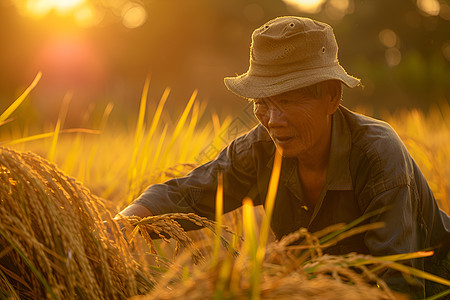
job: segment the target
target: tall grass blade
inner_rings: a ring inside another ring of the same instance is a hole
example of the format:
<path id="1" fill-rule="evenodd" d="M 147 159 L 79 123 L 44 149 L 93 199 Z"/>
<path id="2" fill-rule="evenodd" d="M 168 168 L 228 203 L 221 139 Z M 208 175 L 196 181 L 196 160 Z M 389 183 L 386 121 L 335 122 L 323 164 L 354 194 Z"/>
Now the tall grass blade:
<path id="1" fill-rule="evenodd" d="M 158 106 L 153 116 L 152 123 L 151 123 L 149 132 L 147 134 L 146 140 L 144 144 L 143 154 L 140 159 L 138 164 L 140 169 L 139 174 L 139 178 L 134 179 L 138 181 L 136 185 L 138 188 L 142 182 L 145 175 L 148 169 L 149 160 L 152 155 L 149 154 L 154 150 L 153 143 L 154 135 L 158 127 L 163 109 L 166 102 L 170 93 L 170 89 L 171 88 L 167 87 L 164 92 L 158 104 Z"/>
<path id="2" fill-rule="evenodd" d="M 214 128 L 214 132 L 216 136 L 220 133 L 220 129 L 221 129 L 219 118 L 216 111 L 212 111 L 211 115 L 212 119 L 212 121 Z"/>
<path id="3" fill-rule="evenodd" d="M 384 256 L 380 256 L 376 258 L 384 261 L 396 261 L 413 259 L 420 258 L 428 257 L 433 255 L 435 251 L 419 251 L 417 252 L 407 253 Z"/>
<path id="4" fill-rule="evenodd" d="M 150 76 L 147 76 L 145 81 L 144 86 L 141 97 L 140 106 L 135 134 L 135 136 L 131 161 L 128 174 L 128 203 L 135 197 L 136 184 L 135 180 L 137 176 L 137 159 L 139 151 L 140 151 L 144 133 L 145 130 L 144 125 L 144 121 L 146 109 L 146 105 L 148 94 L 149 87 L 150 83 Z"/>
<path id="5" fill-rule="evenodd" d="M 198 90 L 194 90 L 193 94 L 192 94 L 190 99 L 178 122 L 173 134 L 174 136 L 178 136 L 180 133 L 186 121 L 188 115 L 192 107 L 198 93 Z"/>
<path id="6" fill-rule="evenodd" d="M 399 263 L 393 262 L 389 262 L 388 266 L 391 268 L 407 274 L 422 278 L 427 280 L 432 281 L 439 283 L 443 285 L 450 286 L 450 280 L 442 278 L 433 274 L 428 273 L 421 270 L 416 269 Z M 373 257 L 372 262 L 380 262 L 385 261 L 378 258 L 374 258 Z"/>
<path id="7" fill-rule="evenodd" d="M 216 204 L 215 212 L 216 230 L 216 234 L 214 238 L 213 254 L 212 259 L 212 266 L 217 265 L 219 253 L 222 233 L 223 215 L 222 217 L 223 211 L 223 175 L 219 172 L 217 175 L 217 181 Z"/>
<path id="8" fill-rule="evenodd" d="M 223 262 L 219 272 L 219 276 L 215 286 L 215 289 L 213 299 L 216 300 L 220 300 L 224 299 L 224 291 L 226 291 L 226 284 L 230 279 L 232 275 L 233 265 L 234 260 L 232 255 L 228 255 Z M 233 297 L 233 292 L 228 289 L 231 293 L 230 297 Z"/>
<path id="9" fill-rule="evenodd" d="M 4 286 L 6 286 L 7 291 L 3 291 L 9 293 L 8 297 L 8 299 L 11 299 L 20 300 L 20 297 L 19 297 L 14 289 L 14 288 L 10 283 L 6 277 L 6 276 L 1 268 L 0 269 L 0 282 L 2 282 Z M 1 297 L 4 295 L 0 294 L 0 298 Z"/>
<path id="10" fill-rule="evenodd" d="M 2 126 L 15 120 L 17 118 L 13 117 L 8 119 L 7 119 L 1 122 L 0 121 L 0 126 Z"/>
<path id="11" fill-rule="evenodd" d="M 183 136 L 184 140 L 189 141 L 190 141 L 194 140 L 196 135 L 194 131 L 198 120 L 199 104 L 200 103 L 196 102 L 193 107 L 190 121 L 187 129 L 184 135 Z M 188 153 L 192 151 L 192 147 L 181 147 L 179 157 L 179 161 L 183 162 L 187 160 Z"/>
<path id="12" fill-rule="evenodd" d="M 244 232 L 244 246 L 247 254 L 253 262 L 256 260 L 256 253 L 258 245 L 257 235 L 256 231 L 257 227 L 256 219 L 254 213 L 254 208 L 252 200 L 249 198 L 245 198 L 243 201 L 242 212 Z"/>
<path id="13" fill-rule="evenodd" d="M 179 120 L 178 121 L 174 131 L 172 135 L 171 139 L 161 160 L 161 163 L 165 161 L 175 142 L 181 132 L 182 128 L 183 128 L 186 121 L 189 113 L 192 107 L 198 93 L 198 90 L 194 90 L 194 91 Z"/>
<path id="14" fill-rule="evenodd" d="M 266 215 L 262 222 L 259 242 L 257 251 L 256 255 L 256 259 L 255 263 L 253 267 L 253 273 L 254 279 L 252 289 L 252 299 L 260 299 L 261 288 L 262 266 L 264 259 L 266 251 L 266 246 L 270 229 L 270 224 L 276 197 L 281 170 L 282 159 L 282 155 L 280 151 L 275 151 L 275 155 L 272 173 L 270 178 L 268 190 L 265 203 L 265 207 Z"/>
<path id="15" fill-rule="evenodd" d="M 54 161 L 56 152 L 56 148 L 60 132 L 65 120 L 70 102 L 73 96 L 73 91 L 68 91 L 70 92 L 67 92 L 63 100 L 60 112 L 55 129 L 51 146 L 49 152 L 47 156 L 47 160 L 55 162 Z"/>
<path id="16" fill-rule="evenodd" d="M 50 295 L 52 299 L 57 300 L 58 300 L 58 298 L 50 286 L 42 275 L 38 270 L 33 264 L 17 246 L 17 245 L 6 236 L 2 230 L 0 230 L 0 234 L 14 249 L 24 261 L 29 268 L 30 268 L 33 273 L 38 279 Z"/>
<path id="17" fill-rule="evenodd" d="M 153 159 L 150 165 L 150 169 L 153 170 L 154 167 L 159 160 L 160 158 L 164 143 L 166 135 L 167 135 L 168 128 L 168 124 L 165 124 L 165 125 L 161 134 L 158 141 L 155 153 L 154 154 Z"/>
<path id="18" fill-rule="evenodd" d="M 450 280 L 442 278 L 433 274 L 428 273 L 421 270 L 398 263 L 396 261 L 412 259 L 427 257 L 433 255 L 433 251 L 419 251 L 417 252 L 400 254 L 384 256 L 374 257 L 371 256 L 362 258 L 350 263 L 346 262 L 348 267 L 359 266 L 373 264 L 381 264 L 381 266 L 373 269 L 370 271 L 374 271 L 384 267 L 388 267 L 399 271 L 403 273 L 411 275 L 422 278 L 427 280 L 436 282 L 450 287 Z M 314 272 L 318 265 L 316 265 L 309 268 L 305 268 L 305 271 L 309 273 Z"/>
<path id="19" fill-rule="evenodd" d="M 433 296 L 429 297 L 423 300 L 432 300 L 445 299 L 447 298 L 443 298 L 446 296 L 450 294 L 450 289 L 447 290 Z"/>
<path id="20" fill-rule="evenodd" d="M 109 117 L 114 107 L 114 103 L 113 102 L 109 102 L 105 108 L 104 113 L 103 113 L 99 128 L 99 131 L 103 132 L 105 130 L 107 123 L 109 119 Z"/>
<path id="21" fill-rule="evenodd" d="M 78 155 L 82 152 L 83 143 L 81 134 L 77 134 L 73 143 L 65 156 L 64 163 L 63 161 L 62 168 L 69 174 L 75 174 L 75 170 L 78 165 L 79 170 L 83 169 L 82 168 L 83 162 L 78 159 Z M 84 180 L 84 174 L 78 174 L 77 179 L 83 182 Z"/>
<path id="22" fill-rule="evenodd" d="M 113 102 L 109 102 L 106 106 L 104 111 L 102 117 L 99 127 L 99 132 L 104 132 L 111 113 L 114 107 L 114 103 Z M 99 141 L 93 145 L 87 159 L 86 168 L 88 170 L 94 170 L 95 159 L 100 145 L 100 141 Z M 87 171 L 89 172 L 86 172 L 86 179 L 85 179 L 88 183 L 91 179 L 91 172 Z"/>
<path id="23" fill-rule="evenodd" d="M 30 136 L 9 141 L 1 143 L 0 144 L 1 145 L 5 145 L 9 146 L 28 142 L 35 141 L 47 138 L 53 137 L 55 133 L 56 132 L 47 132 L 49 133 L 44 133 Z M 73 128 L 71 129 L 65 129 L 60 131 L 60 134 L 71 133 L 79 133 L 94 134 L 98 135 L 101 132 L 97 130 L 86 129 L 82 128 Z"/>
<path id="24" fill-rule="evenodd" d="M 265 203 L 265 208 L 266 216 L 263 221 L 261 227 L 260 239 L 258 253 L 259 253 L 258 257 L 261 264 L 264 258 L 265 252 L 268 236 L 270 229 L 270 225 L 274 207 L 278 186 L 281 171 L 282 159 L 282 155 L 279 151 L 275 151 L 275 155 L 272 173 L 270 178 L 268 190 Z"/>
<path id="25" fill-rule="evenodd" d="M 40 80 L 42 76 L 42 72 L 38 72 L 38 73 L 32 82 L 20 96 L 0 115 L 0 124 L 4 122 L 22 103 L 28 95 L 35 87 Z"/>
<path id="26" fill-rule="evenodd" d="M 156 130 L 160 120 L 164 106 L 167 100 L 171 90 L 168 86 L 164 91 L 157 108 L 154 114 L 148 135 L 149 139 L 152 137 Z"/>
<path id="27" fill-rule="evenodd" d="M 258 244 L 258 240 L 256 230 L 257 226 L 254 211 L 254 207 L 251 199 L 246 197 L 243 201 L 243 219 L 244 235 L 245 239 L 244 242 L 244 246 L 245 252 L 248 256 L 251 263 L 250 276 L 251 287 L 250 294 L 250 298 L 254 300 L 260 298 L 260 290 L 259 286 L 260 282 L 260 266 L 258 266 L 257 258 Z"/>
<path id="28" fill-rule="evenodd" d="M 323 244 L 328 242 L 337 237 L 344 232 L 356 226 L 364 221 L 369 219 L 370 218 L 390 209 L 390 207 L 383 207 L 381 208 L 365 214 L 353 221 L 346 225 L 341 229 L 335 231 L 319 239 L 320 244 Z"/>

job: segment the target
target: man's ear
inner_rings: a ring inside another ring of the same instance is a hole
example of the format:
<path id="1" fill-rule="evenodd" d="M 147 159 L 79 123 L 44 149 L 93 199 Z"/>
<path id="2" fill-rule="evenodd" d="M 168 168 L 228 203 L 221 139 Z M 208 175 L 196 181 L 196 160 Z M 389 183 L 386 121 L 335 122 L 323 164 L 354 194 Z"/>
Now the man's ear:
<path id="1" fill-rule="evenodd" d="M 328 114 L 331 115 L 336 111 L 339 106 L 340 103 L 342 98 L 342 84 L 340 81 L 336 80 L 331 80 L 327 82 L 328 84 L 328 92 L 330 97 L 326 100 L 329 101 L 328 106 Z"/>

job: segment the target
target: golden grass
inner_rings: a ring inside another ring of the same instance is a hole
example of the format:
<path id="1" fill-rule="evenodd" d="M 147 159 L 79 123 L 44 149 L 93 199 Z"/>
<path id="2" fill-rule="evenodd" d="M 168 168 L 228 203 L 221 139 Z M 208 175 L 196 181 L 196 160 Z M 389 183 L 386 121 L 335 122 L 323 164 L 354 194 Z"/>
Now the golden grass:
<path id="1" fill-rule="evenodd" d="M 392 299 L 396 297 L 375 274 L 388 265 L 406 273 L 441 280 L 391 261 L 428 255 L 417 253 L 394 257 L 376 258 L 353 254 L 339 257 L 324 255 L 321 250 L 344 238 L 382 224 L 356 227 L 358 220 L 351 224 L 338 224 L 320 233 L 310 234 L 303 228 L 279 242 L 267 245 L 271 210 L 269 205 L 267 218 L 256 212 L 249 198 L 244 201 L 242 212 L 219 218 L 217 224 L 195 215 L 176 214 L 144 218 L 124 218 L 124 222 L 134 229 L 127 231 L 129 244 L 123 238 L 117 223 L 111 219 L 111 212 L 118 211 L 140 193 L 147 185 L 185 174 L 197 164 L 213 157 L 224 146 L 223 133 L 231 122 L 230 116 L 221 123 L 218 114 L 212 114 L 212 121 L 200 127 L 199 122 L 205 111 L 205 106 L 196 101 L 197 91 L 193 93 L 177 123 L 173 124 L 163 111 L 171 89 L 166 89 L 150 117 L 152 125 L 146 126 L 148 79 L 141 98 L 141 104 L 134 132 L 107 126 L 113 109 L 112 103 L 107 105 L 98 129 L 63 129 L 64 105 L 54 132 L 35 136 L 9 135 L 9 144 L 22 149 L 32 149 L 55 162 L 73 177 L 67 176 L 54 165 L 32 153 L 21 153 L 5 148 L 0 148 L 1 215 L 0 238 L 1 249 L 0 288 L 12 298 L 94 299 L 101 298 L 121 299 L 149 292 L 144 299 L 273 299 L 277 298 L 302 299 Z M 416 111 L 387 116 L 422 169 L 441 207 L 449 213 L 449 166 L 450 130 L 447 119 L 450 115 L 450 109 L 445 108 L 426 115 Z M 232 225 L 238 233 L 243 232 L 246 240 L 241 244 L 234 235 L 231 249 L 238 248 L 241 253 L 236 259 L 234 251 L 219 251 L 220 233 L 226 231 L 222 224 Z M 184 232 L 177 220 L 191 221 L 212 231 L 212 235 L 202 234 L 203 246 L 192 238 L 196 234 Z M 164 244 L 151 238 L 151 233 L 167 241 L 176 240 L 175 255 L 180 248 L 189 249 L 173 259 L 164 258 Z M 1 127 L 41 78 L 39 73 L 34 82 L 0 118 Z M 267 202 L 271 203 L 275 196 L 278 174 L 274 172 Z M 220 183 L 217 194 L 217 215 L 221 215 L 222 188 Z M 77 178 L 108 201 L 102 201 L 73 178 Z M 101 220 L 109 221 L 114 239 L 110 239 Z M 77 132 L 76 139 L 60 134 L 71 130 Z M 207 157 L 199 157 L 199 153 L 212 145 Z M 303 244 L 289 246 L 293 241 L 303 237 Z M 150 248 L 141 248 L 140 235 Z M 194 266 L 188 261 L 190 257 L 200 265 Z M 103 134 L 87 136 L 82 132 Z"/>
<path id="2" fill-rule="evenodd" d="M 0 148 L 0 191 L 1 199 L 0 214 L 2 218 L 0 225 L 0 248 L 4 249 L 1 254 L 2 263 L 0 285 L 4 290 L 13 286 L 16 294 L 22 299 L 48 298 L 57 299 L 123 299 L 149 290 L 153 283 L 151 275 L 138 272 L 141 268 L 134 260 L 126 244 L 118 238 L 116 243 L 108 238 L 102 220 L 112 218 L 104 208 L 100 200 L 74 179 L 65 175 L 54 165 L 32 153 L 19 153 L 6 148 Z M 116 231 L 115 236 L 121 235 Z"/>
<path id="3" fill-rule="evenodd" d="M 217 233 L 217 224 L 205 218 L 192 214 L 170 214 L 144 218 L 124 217 L 120 221 L 125 224 L 127 241 L 123 238 L 119 227 L 99 200 L 74 179 L 65 175 L 56 167 L 33 153 L 19 153 L 6 148 L 0 148 L 1 214 L 4 220 L 0 225 L 0 238 L 2 266 L 0 270 L 0 285 L 6 296 L 18 299 L 37 298 L 68 299 L 123 299 L 140 294 L 147 293 L 143 299 L 272 299 L 289 297 L 295 299 L 333 299 L 337 297 L 349 299 L 399 299 L 376 274 L 386 267 L 392 267 L 405 273 L 426 277 L 450 286 L 450 282 L 443 280 L 393 262 L 397 260 L 428 256 L 433 252 L 407 254 L 382 258 L 352 254 L 341 256 L 323 255 L 322 249 L 331 246 L 344 237 L 382 226 L 377 223 L 354 228 L 339 224 L 312 235 L 303 228 L 285 237 L 281 241 L 267 245 L 263 229 L 258 239 L 254 214 L 249 200 L 244 203 L 244 230 L 246 238 L 240 255 L 222 239 L 228 250 L 212 263 L 205 259 L 193 241 L 180 226 L 179 220 L 189 221 Z M 177 241 L 176 255 L 180 247 L 188 249 L 190 255 L 181 255 L 178 261 L 165 260 L 162 270 L 152 234 L 168 242 L 169 237 Z M 146 259 L 138 260 L 134 258 L 143 255 L 136 240 L 139 236 L 143 237 L 156 261 L 153 273 Z M 111 232 L 109 236 L 103 222 L 104 218 L 109 221 Z M 195 264 L 203 262 L 199 267 L 194 267 L 186 260 L 190 256 Z M 275 164 L 273 178 L 277 179 L 279 168 Z M 276 194 L 270 193 L 269 204 Z M 297 245 L 291 244 L 298 240 L 304 240 Z M 356 221 L 354 225 L 364 220 L 366 216 Z M 221 230 L 229 231 L 226 227 L 220 226 Z M 330 286 L 334 288 L 333 293 L 329 291 Z M 159 272 L 167 272 L 163 277 Z"/>
<path id="4" fill-rule="evenodd" d="M 397 299 L 406 299 L 401 295 L 393 293 L 370 269 L 376 267 L 367 267 L 367 262 L 373 257 L 354 254 L 343 256 L 335 256 L 323 255 L 318 244 L 318 237 L 309 233 L 303 228 L 276 243 L 272 243 L 267 246 L 267 254 L 259 270 L 255 270 L 255 254 L 248 253 L 256 250 L 257 242 L 244 242 L 243 252 L 237 258 L 224 252 L 218 264 L 204 264 L 193 270 L 189 278 L 182 278 L 181 273 L 182 266 L 186 264 L 186 258 L 182 257 L 175 262 L 169 278 L 162 282 L 157 283 L 154 290 L 146 295 L 133 298 L 137 300 L 152 299 L 247 299 L 251 298 L 262 299 Z M 297 246 L 289 246 L 292 242 L 301 237 L 306 237 L 302 256 Z M 379 259 L 374 264 L 385 266 L 390 262 Z M 256 289 L 254 276 L 260 276 L 261 280 Z"/>
<path id="5" fill-rule="evenodd" d="M 423 173 L 428 182 L 441 209 L 450 214 L 450 175 L 450 105 L 444 102 L 439 105 L 432 107 L 427 114 L 418 110 L 404 111 L 400 111 L 394 114 L 386 114 L 385 118 L 394 128 L 398 133 Z"/>

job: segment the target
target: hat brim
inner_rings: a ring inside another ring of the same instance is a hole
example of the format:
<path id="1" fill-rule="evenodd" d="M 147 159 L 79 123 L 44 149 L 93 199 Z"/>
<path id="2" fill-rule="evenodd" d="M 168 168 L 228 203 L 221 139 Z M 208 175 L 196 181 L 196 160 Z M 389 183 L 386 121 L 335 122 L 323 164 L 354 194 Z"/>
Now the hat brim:
<path id="1" fill-rule="evenodd" d="M 248 73 L 248 72 L 236 77 L 226 77 L 224 80 L 225 85 L 230 91 L 243 98 L 250 98 L 252 99 L 269 97 L 286 92 L 315 84 L 323 81 L 335 79 L 340 81 L 350 88 L 357 87 L 360 83 L 360 79 L 349 75 L 346 72 L 339 64 L 332 66 L 308 69 L 278 76 L 268 77 L 270 76 L 255 76 Z"/>

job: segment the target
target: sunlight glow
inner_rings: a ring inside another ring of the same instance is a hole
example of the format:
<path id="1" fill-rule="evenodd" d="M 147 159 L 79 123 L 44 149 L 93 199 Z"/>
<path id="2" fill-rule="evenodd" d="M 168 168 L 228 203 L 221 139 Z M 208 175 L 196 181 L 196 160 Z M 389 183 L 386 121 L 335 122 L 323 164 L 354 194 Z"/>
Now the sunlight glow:
<path id="1" fill-rule="evenodd" d="M 342 19 L 345 15 L 352 12 L 351 3 L 350 5 L 350 0 L 329 0 L 325 6 L 325 12 L 328 17 L 334 20 L 338 20 Z"/>
<path id="2" fill-rule="evenodd" d="M 84 6 L 80 8 L 77 12 L 74 13 L 74 17 L 77 24 L 82 27 L 91 27 L 98 24 L 102 21 L 104 14 L 101 14 L 99 11 L 88 5 L 84 5 Z"/>
<path id="3" fill-rule="evenodd" d="M 417 0 L 417 7 L 422 11 L 427 14 L 432 16 L 436 16 L 439 15 L 440 9 L 440 5 L 439 1 L 435 0 Z"/>
<path id="4" fill-rule="evenodd" d="M 147 18 L 147 14 L 146 11 L 141 5 L 137 4 L 129 4 L 124 7 L 122 11 L 122 22 L 125 27 L 130 28 L 136 28 L 144 24 Z"/>
<path id="5" fill-rule="evenodd" d="M 442 52 L 445 58 L 449 61 L 450 61 L 450 40 L 446 42 L 445 42 L 442 47 Z"/>
<path id="6" fill-rule="evenodd" d="M 379 34 L 379 39 L 382 44 L 386 47 L 389 48 L 394 47 L 397 45 L 398 41 L 398 37 L 396 33 L 390 29 L 383 29 Z"/>
<path id="7" fill-rule="evenodd" d="M 396 65 L 400 64 L 402 57 L 400 50 L 398 48 L 392 47 L 394 48 L 390 48 L 386 49 L 385 53 L 385 57 L 387 64 L 391 67 L 398 66 Z"/>
<path id="8" fill-rule="evenodd" d="M 68 14 L 83 4 L 86 0 L 28 0 L 26 3 L 26 7 L 27 11 L 31 16 L 39 18 L 43 17 L 53 10 L 58 14 L 63 16 Z"/>
<path id="9" fill-rule="evenodd" d="M 316 13 L 321 10 L 321 6 L 325 0 L 283 0 L 285 3 L 300 11 L 308 13 Z"/>
<path id="10" fill-rule="evenodd" d="M 17 7 L 18 12 L 25 16 L 37 19 L 43 19 L 49 17 L 55 24 L 55 28 L 64 23 L 65 26 L 75 25 L 78 27 L 86 28 L 98 25 L 106 18 L 118 18 L 126 28 L 136 28 L 142 26 L 146 21 L 148 16 L 145 8 L 143 4 L 137 3 L 132 0 L 104 0 L 100 1 L 88 0 L 11 0 L 13 4 Z M 112 12 L 112 16 L 107 13 Z"/>

